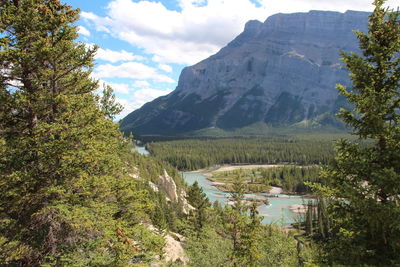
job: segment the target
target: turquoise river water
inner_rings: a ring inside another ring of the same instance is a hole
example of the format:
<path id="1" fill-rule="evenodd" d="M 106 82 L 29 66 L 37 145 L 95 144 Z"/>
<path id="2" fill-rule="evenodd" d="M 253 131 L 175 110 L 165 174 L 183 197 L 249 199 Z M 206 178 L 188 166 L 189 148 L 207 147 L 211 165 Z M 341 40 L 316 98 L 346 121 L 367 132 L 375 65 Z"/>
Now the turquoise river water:
<path id="1" fill-rule="evenodd" d="M 270 205 L 260 205 L 258 209 L 260 215 L 264 217 L 262 222 L 266 224 L 274 223 L 283 226 L 300 220 L 301 215 L 290 210 L 290 206 L 294 204 L 302 204 L 307 203 L 308 199 L 296 195 L 274 194 L 275 198 L 270 195 L 265 193 L 259 193 L 257 194 L 245 194 L 246 198 L 261 199 L 268 199 Z M 213 201 L 217 201 L 222 204 L 227 204 L 229 200 L 229 193 L 226 193 L 219 190 L 202 174 L 198 172 L 182 172 L 183 179 L 191 186 L 196 180 L 212 203 Z M 136 146 L 134 150 L 143 155 L 147 155 L 150 153 L 143 147 Z"/>
<path id="2" fill-rule="evenodd" d="M 271 195 L 266 193 L 258 193 L 256 194 L 245 194 L 246 198 L 259 199 L 268 199 L 270 205 L 260 205 L 258 209 L 260 215 L 264 217 L 262 222 L 266 224 L 274 223 L 278 225 L 287 225 L 291 223 L 299 221 L 301 215 L 293 212 L 289 209 L 292 204 L 302 204 L 307 203 L 308 199 L 296 195 L 274 194 L 275 197 L 271 197 Z M 208 180 L 205 176 L 200 173 L 194 172 L 183 172 L 182 175 L 184 180 L 190 185 L 197 181 L 198 183 L 203 189 L 207 196 L 212 202 L 217 201 L 220 203 L 225 204 L 229 201 L 229 193 L 222 192 L 212 185 L 212 182 Z"/>

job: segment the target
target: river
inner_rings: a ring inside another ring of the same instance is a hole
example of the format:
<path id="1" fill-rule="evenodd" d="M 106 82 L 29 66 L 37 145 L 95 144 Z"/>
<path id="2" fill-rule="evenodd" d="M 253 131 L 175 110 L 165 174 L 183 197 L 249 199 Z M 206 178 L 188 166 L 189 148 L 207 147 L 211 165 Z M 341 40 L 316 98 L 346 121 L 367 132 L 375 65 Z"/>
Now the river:
<path id="1" fill-rule="evenodd" d="M 133 149 L 133 151 L 135 151 L 139 153 L 139 154 L 146 155 L 146 156 L 150 154 L 144 146 L 135 146 Z"/>
<path id="2" fill-rule="evenodd" d="M 292 204 L 303 204 L 310 200 L 299 196 L 291 196 L 283 194 L 277 194 L 278 197 L 268 197 L 269 194 L 263 193 L 258 193 L 256 194 L 245 194 L 246 198 L 268 199 L 270 205 L 260 205 L 258 209 L 260 215 L 264 217 L 262 222 L 266 224 L 274 223 L 278 225 L 284 226 L 294 222 L 299 222 L 301 215 L 293 212 L 289 209 Z M 214 186 L 213 186 L 211 181 L 207 179 L 204 175 L 198 172 L 183 172 L 182 175 L 184 180 L 190 185 L 197 181 L 211 202 L 217 201 L 224 204 L 228 202 L 229 193 L 223 192 L 219 190 Z"/>
<path id="3" fill-rule="evenodd" d="M 277 194 L 278 197 L 268 197 L 269 194 L 263 193 L 258 193 L 256 194 L 245 194 L 246 198 L 268 199 L 270 205 L 260 205 L 258 209 L 260 216 L 264 216 L 262 222 L 266 224 L 270 224 L 272 223 L 283 226 L 288 225 L 291 223 L 300 221 L 302 215 L 295 213 L 290 210 L 290 206 L 294 204 L 303 204 L 307 203 L 309 199 L 294 195 Z M 183 179 L 191 186 L 196 180 L 212 203 L 213 201 L 217 201 L 222 204 L 226 204 L 229 200 L 229 193 L 223 192 L 219 190 L 200 172 L 182 172 Z M 136 146 L 134 150 L 143 155 L 149 155 L 149 153 L 144 147 Z"/>

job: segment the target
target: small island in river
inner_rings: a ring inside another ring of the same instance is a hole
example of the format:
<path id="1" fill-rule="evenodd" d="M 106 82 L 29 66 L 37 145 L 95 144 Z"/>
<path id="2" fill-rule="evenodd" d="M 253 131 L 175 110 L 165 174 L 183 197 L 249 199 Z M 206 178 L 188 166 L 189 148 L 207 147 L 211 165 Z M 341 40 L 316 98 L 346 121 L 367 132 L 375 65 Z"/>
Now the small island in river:
<path id="1" fill-rule="evenodd" d="M 203 170 L 200 172 L 211 181 L 213 185 L 223 192 L 233 192 L 233 184 L 240 179 L 245 184 L 245 193 L 259 193 L 280 194 L 283 192 L 289 194 L 305 194 L 310 193 L 309 189 L 303 182 L 315 180 L 320 170 L 318 166 L 307 166 L 285 165 L 244 165 L 234 166 L 231 165 L 227 166 L 223 166 L 209 171 Z"/>

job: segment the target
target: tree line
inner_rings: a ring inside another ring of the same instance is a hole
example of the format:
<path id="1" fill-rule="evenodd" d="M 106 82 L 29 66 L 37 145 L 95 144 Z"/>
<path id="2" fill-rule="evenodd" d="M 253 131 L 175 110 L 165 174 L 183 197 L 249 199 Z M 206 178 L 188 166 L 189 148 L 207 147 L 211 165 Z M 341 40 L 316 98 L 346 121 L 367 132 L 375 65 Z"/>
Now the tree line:
<path id="1" fill-rule="evenodd" d="M 400 57 L 400 12 L 384 7 L 386 0 L 374 0 L 374 13 L 369 16 L 368 32 L 355 31 L 362 54 L 341 52 L 341 57 L 352 78 L 352 86 L 348 88 L 338 84 L 339 94 L 345 96 L 352 105 L 352 109 L 341 109 L 338 115 L 352 130 L 353 134 L 361 141 L 356 143 L 341 139 L 336 145 L 337 154 L 329 165 L 325 166 L 320 174 L 326 184 L 310 184 L 321 199 L 327 200 L 316 204 L 321 214 L 314 219 L 314 212 L 309 208 L 307 228 L 308 235 L 321 249 L 324 264 L 330 266 L 340 265 L 353 266 L 400 266 L 400 136 Z M 369 146 L 361 145 L 364 140 L 369 140 Z"/>
<path id="2" fill-rule="evenodd" d="M 264 184 L 268 190 L 271 186 L 282 187 L 285 192 L 290 193 L 297 193 L 301 194 L 306 193 L 311 193 L 311 189 L 304 183 L 309 182 L 322 182 L 319 177 L 320 176 L 321 166 L 292 166 L 283 166 L 267 168 L 247 169 L 242 169 L 230 171 L 218 172 L 212 172 L 212 176 L 209 179 L 216 182 L 227 183 L 231 184 L 238 180 L 243 180 L 246 186 Z"/>
<path id="3" fill-rule="evenodd" d="M 171 164 L 180 170 L 193 170 L 210 167 L 219 164 L 269 164 L 286 163 L 302 165 L 322 164 L 326 164 L 334 157 L 333 141 L 319 140 L 309 140 L 281 137 L 273 137 L 271 138 L 222 139 L 206 140 L 181 140 L 166 142 L 160 142 L 148 143 L 146 146 L 150 153 L 156 157 Z"/>
<path id="4" fill-rule="evenodd" d="M 255 202 L 250 205 L 243 201 L 243 185 L 239 179 L 234 183 L 231 197 L 233 206 L 211 205 L 197 184 L 187 188 L 187 200 L 195 208 L 186 215 L 178 204 L 167 200 L 163 192 L 152 190 L 149 181 L 156 182 L 164 169 L 168 170 L 180 188 L 186 188 L 177 171 L 164 162 L 170 151 L 173 156 L 169 161 L 183 169 L 194 169 L 221 163 L 266 163 L 289 162 L 305 165 L 327 161 L 332 157 L 330 144 L 321 144 L 317 141 L 276 139 L 193 141 L 194 146 L 178 140 L 178 150 L 170 143 L 151 144 L 162 148 L 156 159 L 131 153 L 131 142 L 123 137 L 112 119 L 121 108 L 114 101 L 111 88 L 105 86 L 101 97 L 94 93 L 99 84 L 90 78 L 96 48 L 77 42 L 77 28 L 71 24 L 79 19 L 78 11 L 57 0 L 5 0 L 0 3 L 0 165 L 0 266 L 120 266 L 149 265 L 163 256 L 165 231 L 175 231 L 186 236 L 185 249 L 193 266 L 400 266 L 400 261 L 400 166 L 400 103 L 399 99 L 400 69 L 400 13 L 383 7 L 384 0 L 374 0 L 375 10 L 370 16 L 368 33 L 356 32 L 363 55 L 342 53 L 343 61 L 352 74 L 353 87 L 349 89 L 339 85 L 338 90 L 355 106 L 352 110 L 341 109 L 339 115 L 361 141 L 370 140 L 370 146 L 346 140 L 339 141 L 331 164 L 323 168 L 321 175 L 325 183 L 307 183 L 319 197 L 316 207 L 310 202 L 304 225 L 306 242 L 294 242 L 293 233 L 286 234 L 272 226 L 261 225 Z M 288 170 L 274 173 L 276 176 L 303 177 Z M 150 230 L 148 224 L 156 225 L 160 232 Z M 184 162 L 184 152 L 190 160 Z"/>
<path id="5" fill-rule="evenodd" d="M 149 188 L 148 181 L 156 181 L 166 168 L 176 180 L 179 187 L 182 183 L 176 170 L 154 159 L 140 157 L 132 152 L 131 140 L 124 138 L 113 118 L 122 109 L 117 103 L 110 87 L 104 86 L 101 98 L 95 91 L 99 88 L 98 82 L 90 77 L 97 48 L 75 41 L 78 36 L 77 27 L 72 24 L 79 19 L 79 11 L 57 0 L 22 0 L 17 1 L 1 1 L 0 6 L 0 186 L 2 192 L 0 199 L 0 266 L 125 266 L 150 263 L 162 257 L 165 243 L 163 236 L 149 229 L 146 225 L 157 221 L 157 207 L 164 205 L 163 215 L 172 223 L 181 209 L 166 202 L 165 197 Z"/>

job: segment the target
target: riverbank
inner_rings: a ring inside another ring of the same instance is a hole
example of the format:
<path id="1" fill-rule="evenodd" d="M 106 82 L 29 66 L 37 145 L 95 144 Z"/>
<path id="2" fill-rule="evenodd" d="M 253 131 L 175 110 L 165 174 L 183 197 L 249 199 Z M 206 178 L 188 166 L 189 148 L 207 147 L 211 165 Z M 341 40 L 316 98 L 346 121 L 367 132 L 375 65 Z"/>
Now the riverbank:
<path id="1" fill-rule="evenodd" d="M 308 187 L 303 182 L 308 181 L 312 182 L 317 180 L 320 167 L 312 165 L 308 166 L 300 166 L 289 164 L 265 164 L 245 165 L 218 165 L 211 168 L 198 170 L 194 172 L 200 173 L 204 176 L 216 187 L 221 191 L 226 192 L 232 192 L 234 183 L 239 179 L 242 180 L 245 185 L 246 193 L 265 193 L 274 194 L 301 195 L 312 198 L 313 196 L 304 194 L 310 194 Z"/>
<path id="2" fill-rule="evenodd" d="M 301 214 L 296 213 L 289 209 L 292 204 L 303 204 L 308 202 L 309 200 L 299 195 L 288 195 L 283 192 L 281 187 L 272 187 L 270 191 L 272 193 L 267 193 L 245 194 L 246 201 L 250 201 L 256 199 L 259 205 L 257 209 L 260 216 L 263 216 L 262 223 L 265 224 L 276 224 L 276 226 L 288 226 L 292 223 L 298 222 L 300 218 Z M 231 204 L 230 193 L 223 192 L 218 189 L 215 184 L 205 177 L 198 169 L 196 172 L 184 172 L 182 175 L 186 182 L 191 186 L 196 181 L 211 202 L 218 201 L 220 204 L 227 205 Z M 264 202 L 264 200 L 268 200 L 268 202 Z"/>
<path id="3" fill-rule="evenodd" d="M 199 173 L 208 179 L 211 185 L 215 187 L 220 191 L 226 193 L 232 192 L 227 186 L 232 185 L 233 181 L 227 182 L 221 181 L 215 178 L 214 179 L 214 174 L 219 174 L 223 172 L 227 172 L 227 173 L 236 171 L 241 170 L 245 171 L 248 170 L 267 169 L 272 168 L 293 166 L 302 168 L 311 166 L 299 166 L 291 164 L 254 164 L 234 165 L 229 164 L 225 165 L 218 165 L 214 167 L 200 169 L 193 171 L 187 173 Z M 273 195 L 283 194 L 284 193 L 290 195 L 299 195 L 292 192 L 286 192 L 280 187 L 273 186 L 269 186 L 268 190 L 255 191 L 249 191 L 245 193 L 265 193 Z M 303 213 L 302 205 L 294 205 L 291 210 L 295 213 Z M 310 194 L 306 194 L 301 197 L 308 198 L 313 198 L 316 197 Z M 256 182 L 252 184 L 257 184 Z"/>
<path id="4" fill-rule="evenodd" d="M 289 208 L 292 212 L 300 214 L 305 214 L 307 210 L 307 204 L 291 204 Z"/>
<path id="5" fill-rule="evenodd" d="M 239 170 L 241 169 L 246 170 L 256 169 L 263 168 L 271 168 L 289 166 L 293 166 L 295 165 L 285 164 L 261 164 L 259 165 L 223 165 L 218 168 L 218 169 L 211 171 L 214 172 L 223 172 Z"/>
<path id="6" fill-rule="evenodd" d="M 214 172 L 222 172 L 238 170 L 242 169 L 245 170 L 263 168 L 271 168 L 280 167 L 291 166 L 295 166 L 297 165 L 289 164 L 266 164 L 252 165 L 248 164 L 240 165 L 235 165 L 228 164 L 224 165 L 218 165 L 214 167 L 200 169 L 192 171 L 188 171 L 191 173 L 201 173 L 206 176 L 206 175 L 211 173 Z M 302 167 L 304 166 L 300 166 L 298 167 Z"/>
<path id="7" fill-rule="evenodd" d="M 239 170 L 245 171 L 258 169 L 279 167 L 284 166 L 283 164 L 279 165 L 266 165 L 227 165 L 217 166 L 213 168 L 196 170 L 190 173 L 200 173 L 208 179 L 214 187 L 215 186 L 219 191 L 227 193 L 232 192 L 233 182 L 237 179 L 235 178 L 226 180 L 215 177 L 218 176 L 223 172 L 227 173 L 232 172 Z M 244 179 L 246 193 L 257 193 L 280 194 L 283 192 L 283 189 L 279 187 L 275 187 L 258 182 L 253 182 L 249 179 Z"/>

